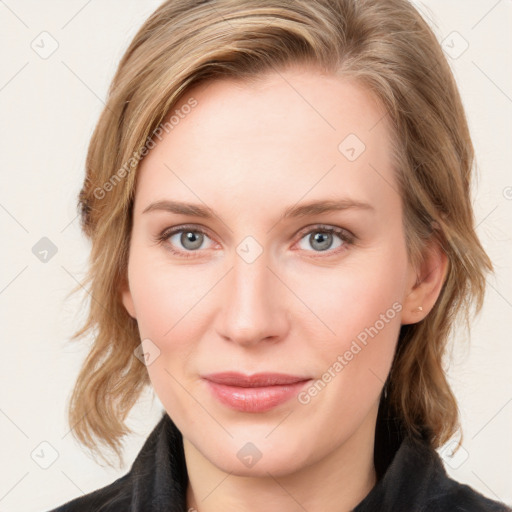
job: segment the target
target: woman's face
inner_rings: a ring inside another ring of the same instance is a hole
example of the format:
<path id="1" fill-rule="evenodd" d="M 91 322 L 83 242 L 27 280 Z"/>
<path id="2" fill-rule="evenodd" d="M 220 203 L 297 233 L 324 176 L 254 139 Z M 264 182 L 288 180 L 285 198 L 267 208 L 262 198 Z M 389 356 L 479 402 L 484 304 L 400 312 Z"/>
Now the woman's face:
<path id="1" fill-rule="evenodd" d="M 224 79 L 194 87 L 174 109 L 172 127 L 146 156 L 140 167 L 136 191 L 128 273 L 129 289 L 122 290 L 123 304 L 137 320 L 152 384 L 161 402 L 191 447 L 220 469 L 237 474 L 287 474 L 342 451 L 357 439 L 372 444 L 379 397 L 391 364 L 401 323 L 410 308 L 407 297 L 417 277 L 407 258 L 402 221 L 401 201 L 391 162 L 390 136 L 384 110 L 361 87 L 342 79 L 298 68 L 268 75 L 260 83 L 250 85 Z M 255 374 L 276 373 L 290 377 L 288 381 L 277 378 L 245 379 Z M 240 375 L 215 375 L 233 371 Z"/>

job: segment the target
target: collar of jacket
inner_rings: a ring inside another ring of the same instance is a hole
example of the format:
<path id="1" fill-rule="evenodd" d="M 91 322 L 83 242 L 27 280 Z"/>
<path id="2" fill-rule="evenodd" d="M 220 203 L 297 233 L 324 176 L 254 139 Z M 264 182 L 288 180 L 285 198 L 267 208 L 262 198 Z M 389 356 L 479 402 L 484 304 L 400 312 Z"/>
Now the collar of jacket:
<path id="1" fill-rule="evenodd" d="M 425 440 L 408 436 L 401 438 L 399 431 L 392 429 L 389 423 L 378 422 L 382 427 L 376 431 L 375 465 L 378 481 L 372 490 L 356 507 L 352 512 L 452 512 L 456 511 L 473 512 L 512 512 L 510 508 L 498 502 L 490 500 L 466 485 L 458 483 L 448 477 L 438 454 Z M 187 512 L 186 501 L 186 492 L 188 481 L 183 445 L 182 435 L 165 411 L 162 418 L 147 439 L 127 474 L 105 487 L 69 502 L 50 512 Z M 381 443 L 387 436 L 387 443 Z"/>

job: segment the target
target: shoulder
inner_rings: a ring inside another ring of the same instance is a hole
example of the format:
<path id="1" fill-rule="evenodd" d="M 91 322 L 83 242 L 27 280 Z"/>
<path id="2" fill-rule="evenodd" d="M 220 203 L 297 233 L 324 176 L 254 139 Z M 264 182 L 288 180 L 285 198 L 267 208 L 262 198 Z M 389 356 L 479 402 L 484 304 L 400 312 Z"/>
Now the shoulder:
<path id="1" fill-rule="evenodd" d="M 402 441 L 392 460 L 382 477 L 374 488 L 355 510 L 355 512 L 371 512 L 378 510 L 385 512 L 512 512 L 512 509 L 503 503 L 490 499 L 469 486 L 452 479 L 447 473 L 441 458 L 439 454 L 426 439 L 406 436 Z"/>
<path id="2" fill-rule="evenodd" d="M 139 452 L 128 473 L 106 486 L 65 503 L 47 512 L 148 512 L 152 510 L 168 510 L 172 502 L 179 506 L 184 503 L 187 475 L 182 442 L 180 433 L 168 416 L 164 413 L 162 418 L 154 428 Z"/>
<path id="3" fill-rule="evenodd" d="M 455 512 L 512 512 L 511 508 L 501 502 L 493 500 L 483 495 L 467 485 L 458 482 L 446 476 L 436 491 L 430 495 L 426 501 L 425 506 L 422 512 L 442 512 L 446 511 Z"/>
<path id="4" fill-rule="evenodd" d="M 71 500 L 47 512 L 124 512 L 130 508 L 131 495 L 130 474 L 127 474 L 104 487 L 82 496 Z"/>

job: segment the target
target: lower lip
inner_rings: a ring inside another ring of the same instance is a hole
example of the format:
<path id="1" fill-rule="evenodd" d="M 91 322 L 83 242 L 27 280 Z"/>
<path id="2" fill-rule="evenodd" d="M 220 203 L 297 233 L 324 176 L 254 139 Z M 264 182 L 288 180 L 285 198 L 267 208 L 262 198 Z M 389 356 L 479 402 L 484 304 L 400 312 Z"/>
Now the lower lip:
<path id="1" fill-rule="evenodd" d="M 284 403 L 297 395 L 300 391 L 309 381 L 303 381 L 291 384 L 260 387 L 239 387 L 221 384 L 206 380 L 207 384 L 214 395 L 221 403 L 241 412 L 264 412 Z"/>

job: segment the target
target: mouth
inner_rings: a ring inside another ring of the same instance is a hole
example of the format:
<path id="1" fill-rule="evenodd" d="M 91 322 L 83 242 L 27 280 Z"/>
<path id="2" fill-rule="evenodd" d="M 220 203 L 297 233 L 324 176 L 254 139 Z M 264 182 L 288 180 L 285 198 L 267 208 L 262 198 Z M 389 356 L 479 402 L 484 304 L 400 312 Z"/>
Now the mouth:
<path id="1" fill-rule="evenodd" d="M 251 375 L 247 375 L 235 372 L 223 372 L 201 376 L 214 396 L 221 404 L 242 412 L 264 412 L 274 408 L 286 402 L 298 394 L 305 385 L 313 379 L 309 377 L 277 373 L 262 373 Z"/>

